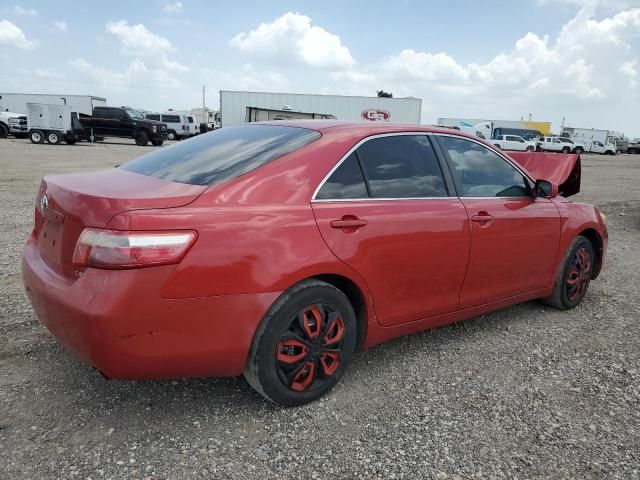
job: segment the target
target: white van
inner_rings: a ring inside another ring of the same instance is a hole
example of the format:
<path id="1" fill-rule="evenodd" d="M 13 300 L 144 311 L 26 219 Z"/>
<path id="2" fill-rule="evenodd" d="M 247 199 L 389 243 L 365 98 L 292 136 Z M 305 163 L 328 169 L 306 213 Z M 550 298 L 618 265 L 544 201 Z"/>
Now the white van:
<path id="1" fill-rule="evenodd" d="M 193 115 L 187 115 L 188 126 L 189 136 L 193 136 L 199 134 L 200 127 L 195 116 Z"/>
<path id="2" fill-rule="evenodd" d="M 191 136 L 189 129 L 189 122 L 186 116 L 173 113 L 167 113 L 163 114 L 155 113 L 151 113 L 144 115 L 147 119 L 159 121 L 167 125 L 167 140 L 180 140 Z"/>

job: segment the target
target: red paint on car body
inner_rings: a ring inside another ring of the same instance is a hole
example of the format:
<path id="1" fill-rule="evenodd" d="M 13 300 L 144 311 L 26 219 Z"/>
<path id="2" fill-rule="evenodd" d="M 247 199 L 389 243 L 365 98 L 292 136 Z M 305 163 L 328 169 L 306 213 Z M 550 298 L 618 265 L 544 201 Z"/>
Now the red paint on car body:
<path id="1" fill-rule="evenodd" d="M 549 295 L 564 253 L 577 235 L 588 230 L 600 239 L 596 276 L 602 264 L 607 244 L 607 230 L 595 206 L 573 203 L 561 197 L 499 200 L 451 197 L 424 199 L 311 202 L 315 190 L 340 159 L 360 141 L 373 135 L 413 132 L 471 137 L 448 129 L 380 123 L 346 123 L 335 121 L 279 122 L 273 124 L 314 129 L 322 134 L 318 140 L 232 180 L 206 187 L 158 179 L 119 169 L 102 172 L 45 177 L 36 201 L 35 226 L 26 242 L 22 260 L 24 284 L 35 310 L 46 327 L 64 344 L 109 377 L 131 379 L 237 375 L 242 374 L 255 332 L 268 309 L 286 289 L 305 279 L 330 275 L 352 283 L 363 298 L 364 348 L 398 336 L 442 325 L 520 302 Z M 126 270 L 75 267 L 71 260 L 80 234 L 87 227 L 126 231 L 195 231 L 197 239 L 179 263 Z M 560 184 L 573 167 L 543 168 L 532 179 L 548 173 Z M 364 219 L 366 224 L 331 225 L 345 220 Z M 37 206 L 45 194 L 49 203 L 44 212 Z M 521 161 L 524 170 L 535 167 L 536 160 Z M 481 220 L 487 210 L 491 211 L 491 222 Z"/>

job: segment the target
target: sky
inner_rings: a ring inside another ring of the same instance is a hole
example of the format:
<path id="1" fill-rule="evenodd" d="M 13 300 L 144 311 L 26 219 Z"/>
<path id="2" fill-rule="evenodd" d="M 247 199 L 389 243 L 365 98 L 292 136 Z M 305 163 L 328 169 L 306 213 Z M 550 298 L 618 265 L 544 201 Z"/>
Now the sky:
<path id="1" fill-rule="evenodd" d="M 92 2 L 59 0 L 55 2 L 0 0 L 0 92 L 87 94 L 106 97 L 109 103 L 150 110 L 187 109 L 202 106 L 202 86 L 206 87 L 206 106 L 217 109 L 220 89 L 375 96 L 380 88 L 398 97 L 422 97 L 422 123 L 436 123 L 439 117 L 506 119 L 529 118 L 551 122 L 557 132 L 564 116 L 566 126 L 609 129 L 640 138 L 640 63 L 640 0 L 550 0 L 420 1 L 416 0 L 236 1 L 161 0 Z"/>

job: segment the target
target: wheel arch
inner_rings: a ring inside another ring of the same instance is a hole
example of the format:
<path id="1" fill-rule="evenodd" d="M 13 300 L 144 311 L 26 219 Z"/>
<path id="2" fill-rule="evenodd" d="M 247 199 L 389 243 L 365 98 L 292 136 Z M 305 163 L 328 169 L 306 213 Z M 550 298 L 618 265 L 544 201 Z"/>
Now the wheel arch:
<path id="1" fill-rule="evenodd" d="M 596 279 L 600 272 L 602 267 L 603 251 L 603 240 L 599 232 L 592 228 L 587 228 L 579 233 L 579 235 L 583 236 L 589 240 L 593 247 L 594 251 L 596 254 L 595 263 L 592 276 L 592 279 Z"/>
<path id="2" fill-rule="evenodd" d="M 303 280 L 313 279 L 325 282 L 333 286 L 342 292 L 347 298 L 354 309 L 356 315 L 357 333 L 356 349 L 359 350 L 363 348 L 365 342 L 368 326 L 368 309 L 365 297 L 359 286 L 352 280 L 345 276 L 337 274 L 318 274 Z"/>

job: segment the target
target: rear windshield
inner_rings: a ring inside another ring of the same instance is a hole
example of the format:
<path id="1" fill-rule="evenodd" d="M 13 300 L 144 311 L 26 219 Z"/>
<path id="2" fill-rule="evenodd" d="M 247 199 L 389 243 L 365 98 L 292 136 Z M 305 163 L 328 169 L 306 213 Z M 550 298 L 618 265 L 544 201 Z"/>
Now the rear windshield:
<path id="1" fill-rule="evenodd" d="M 170 147 L 160 149 L 124 164 L 121 169 L 166 180 L 196 185 L 211 185 L 230 180 L 292 152 L 316 140 L 321 136 L 319 132 L 304 128 L 269 125 L 244 125 L 223 128 L 193 138 Z"/>

